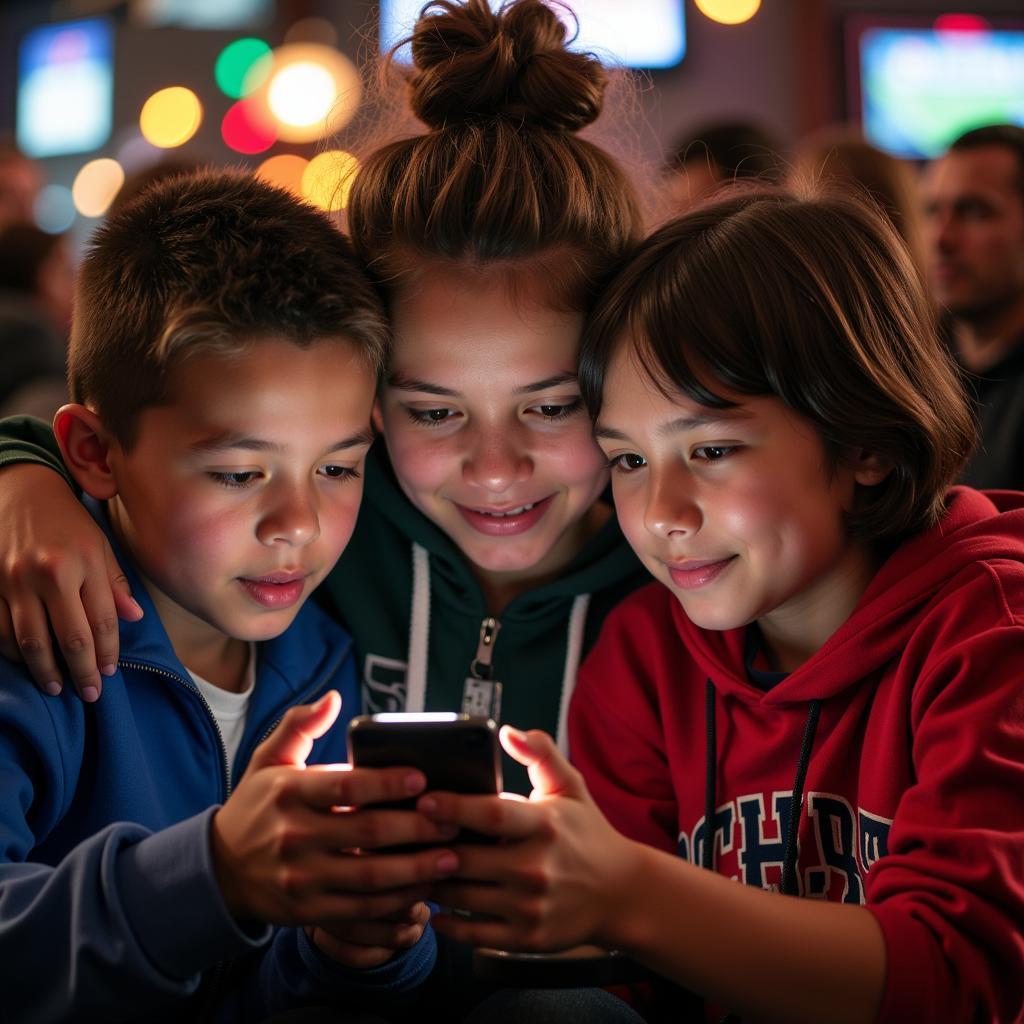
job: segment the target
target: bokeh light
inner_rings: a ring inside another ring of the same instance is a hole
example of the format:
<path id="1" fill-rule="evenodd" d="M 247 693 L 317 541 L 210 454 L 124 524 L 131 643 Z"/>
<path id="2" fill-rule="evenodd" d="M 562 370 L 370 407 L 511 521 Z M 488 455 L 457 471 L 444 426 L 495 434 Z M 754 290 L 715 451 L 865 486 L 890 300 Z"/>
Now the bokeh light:
<path id="1" fill-rule="evenodd" d="M 310 161 L 303 174 L 301 184 L 302 196 L 314 205 L 325 211 L 336 211 L 346 207 L 353 182 L 359 169 L 358 159 L 350 153 L 339 150 L 331 150 L 319 154 Z"/>
<path id="2" fill-rule="evenodd" d="M 100 217 L 106 212 L 123 183 L 125 176 L 122 167 L 116 160 L 109 158 L 100 158 L 86 163 L 79 171 L 75 178 L 71 190 L 75 208 L 83 217 Z"/>
<path id="3" fill-rule="evenodd" d="M 330 21 L 321 17 L 311 16 L 299 20 L 290 26 L 286 32 L 284 38 L 284 43 L 316 43 L 330 47 L 336 46 L 338 38 L 336 28 Z"/>
<path id="4" fill-rule="evenodd" d="M 283 46 L 272 52 L 269 77 L 247 98 L 264 107 L 276 123 L 279 139 L 284 142 L 299 143 L 314 141 L 330 130 L 337 130 L 353 116 L 359 104 L 361 89 L 359 74 L 353 63 L 336 50 L 326 46 L 310 43 L 297 43 Z M 250 75 L 265 75 L 264 57 L 250 70 Z"/>
<path id="5" fill-rule="evenodd" d="M 202 107 L 195 93 L 185 87 L 174 86 L 157 91 L 145 102 L 140 115 L 140 129 L 146 140 L 161 148 L 171 148 L 179 146 L 191 139 L 198 129 L 202 119 Z"/>
<path id="6" fill-rule="evenodd" d="M 49 184 L 42 188 L 35 199 L 33 211 L 36 223 L 40 229 L 52 234 L 59 234 L 69 229 L 75 220 L 76 214 L 75 204 L 70 189 L 63 185 Z"/>
<path id="7" fill-rule="evenodd" d="M 258 166 L 255 175 L 272 184 L 291 191 L 298 197 L 302 198 L 302 177 L 310 161 L 295 154 L 280 154 L 269 158 Z"/>
<path id="8" fill-rule="evenodd" d="M 730 25 L 736 25 L 747 21 L 755 15 L 761 6 L 761 0 L 696 0 L 696 6 L 707 18 L 720 23 Z"/>
<path id="9" fill-rule="evenodd" d="M 152 165 L 162 158 L 164 151 L 146 140 L 137 130 L 125 136 L 116 148 L 114 156 L 128 175 Z"/>
<path id="10" fill-rule="evenodd" d="M 303 61 L 288 65 L 275 74 L 269 88 L 268 101 L 271 110 L 278 119 L 288 125 L 302 128 L 324 120 L 332 107 L 337 95 L 334 79 L 328 69 L 320 64 L 309 61 Z"/>
<path id="11" fill-rule="evenodd" d="M 251 92 L 261 84 L 258 73 L 254 75 L 249 73 L 258 65 L 267 73 L 270 69 L 269 63 L 261 60 L 270 54 L 271 48 L 265 41 L 251 36 L 231 42 L 218 56 L 215 66 L 215 79 L 220 89 L 231 98 L 239 99 Z"/>
<path id="12" fill-rule="evenodd" d="M 277 139 L 277 132 L 273 123 L 268 120 L 259 104 L 253 102 L 249 97 L 238 101 L 231 106 L 222 120 L 221 133 L 225 143 L 232 149 L 239 153 L 252 154 L 263 152 L 272 146 Z"/>

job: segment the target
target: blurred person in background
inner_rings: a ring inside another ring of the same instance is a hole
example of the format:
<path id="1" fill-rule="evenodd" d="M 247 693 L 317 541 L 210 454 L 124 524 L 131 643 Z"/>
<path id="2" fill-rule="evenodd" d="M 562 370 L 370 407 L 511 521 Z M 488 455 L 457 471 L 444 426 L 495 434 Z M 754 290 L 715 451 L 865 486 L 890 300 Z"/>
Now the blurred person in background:
<path id="1" fill-rule="evenodd" d="M 912 166 L 867 142 L 858 131 L 845 127 L 835 127 L 810 137 L 798 145 L 789 173 L 789 184 L 797 188 L 831 182 L 841 187 L 851 187 L 864 193 L 882 209 L 899 233 L 918 267 L 924 269 L 923 226 L 921 216 L 917 176 Z"/>
<path id="2" fill-rule="evenodd" d="M 11 223 L 0 227 L 0 415 L 29 414 L 48 420 L 67 399 L 65 376 L 66 345 L 71 316 L 75 268 L 65 236 L 49 234 L 29 223 Z"/>
<path id="3" fill-rule="evenodd" d="M 722 185 L 740 180 L 757 180 L 763 183 L 777 184 L 782 178 L 782 165 L 776 140 L 760 126 L 744 121 L 708 123 L 683 137 L 674 148 L 666 163 L 665 196 L 673 215 L 683 212 L 714 192 Z"/>
<path id="4" fill-rule="evenodd" d="M 954 141 L 948 152 L 929 167 L 924 182 L 928 273 L 934 299 L 946 313 L 948 337 L 979 404 L 981 444 L 961 479 L 975 487 L 1024 489 L 1024 128 L 1003 123 L 971 130 Z"/>
<path id="5" fill-rule="evenodd" d="M 0 226 L 11 223 L 24 223 L 33 221 L 33 208 L 35 200 L 43 184 L 43 178 L 37 164 L 20 152 L 13 144 L 0 140 Z"/>

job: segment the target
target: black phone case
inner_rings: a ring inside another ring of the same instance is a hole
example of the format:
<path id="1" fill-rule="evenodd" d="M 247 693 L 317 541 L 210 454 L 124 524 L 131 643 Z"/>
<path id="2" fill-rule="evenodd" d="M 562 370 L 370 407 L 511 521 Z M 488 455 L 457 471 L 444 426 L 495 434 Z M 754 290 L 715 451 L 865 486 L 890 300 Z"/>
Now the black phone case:
<path id="1" fill-rule="evenodd" d="M 412 715 L 409 721 L 393 720 L 381 721 L 371 715 L 355 717 L 348 726 L 349 763 L 358 767 L 384 767 L 407 766 L 419 769 L 428 777 L 427 790 L 442 790 L 468 794 L 494 794 L 502 791 L 501 763 L 495 723 L 487 717 L 460 715 L 449 721 L 423 721 Z M 464 829 L 457 838 L 457 842 L 492 842 L 492 838 Z M 417 797 L 391 805 L 413 809 Z"/>

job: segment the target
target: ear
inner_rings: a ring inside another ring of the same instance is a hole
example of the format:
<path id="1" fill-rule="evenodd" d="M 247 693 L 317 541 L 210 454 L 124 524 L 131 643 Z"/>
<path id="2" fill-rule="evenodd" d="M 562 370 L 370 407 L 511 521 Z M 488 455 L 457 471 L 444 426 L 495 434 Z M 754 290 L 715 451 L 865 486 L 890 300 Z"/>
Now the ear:
<path id="1" fill-rule="evenodd" d="M 879 485 L 888 475 L 892 469 L 891 463 L 872 452 L 863 449 L 852 453 L 851 463 L 856 483 L 867 487 Z"/>
<path id="2" fill-rule="evenodd" d="M 380 397 L 375 399 L 371 415 L 373 427 L 377 433 L 383 433 L 383 418 Z"/>
<path id="3" fill-rule="evenodd" d="M 108 433 L 94 412 L 81 404 L 69 404 L 61 407 L 55 415 L 53 427 L 65 465 L 83 491 L 99 500 L 106 500 L 117 494 L 117 487 L 109 466 L 109 460 L 111 441 Z"/>

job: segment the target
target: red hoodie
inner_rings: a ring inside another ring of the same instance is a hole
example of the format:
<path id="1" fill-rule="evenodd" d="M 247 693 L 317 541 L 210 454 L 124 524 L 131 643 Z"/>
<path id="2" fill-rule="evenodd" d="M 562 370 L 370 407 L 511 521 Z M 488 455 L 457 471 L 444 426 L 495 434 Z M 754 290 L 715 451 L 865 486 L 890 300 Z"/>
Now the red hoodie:
<path id="1" fill-rule="evenodd" d="M 569 715 L 571 754 L 609 820 L 626 835 L 702 864 L 708 748 L 713 746 L 714 866 L 718 872 L 760 887 L 780 887 L 797 766 L 806 766 L 792 889 L 803 895 L 868 905 L 883 930 L 887 952 L 887 977 L 879 1022 L 1024 1021 L 1024 494 L 952 490 L 947 513 L 936 527 L 904 543 L 882 566 L 849 618 L 813 657 L 767 692 L 748 681 L 744 651 L 746 630 L 706 631 L 693 624 L 667 589 L 657 584 L 642 589 L 613 612 L 581 672 Z M 709 745 L 708 702 L 715 716 Z M 800 756 L 808 731 L 809 755 Z"/>

